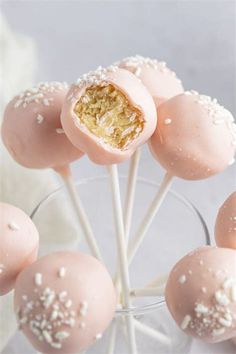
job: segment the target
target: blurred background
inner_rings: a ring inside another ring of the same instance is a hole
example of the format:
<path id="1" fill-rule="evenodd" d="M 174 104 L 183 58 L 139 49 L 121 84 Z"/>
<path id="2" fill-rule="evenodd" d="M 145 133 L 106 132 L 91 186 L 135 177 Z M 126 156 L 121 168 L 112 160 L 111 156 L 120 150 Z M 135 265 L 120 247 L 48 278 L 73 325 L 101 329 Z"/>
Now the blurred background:
<path id="1" fill-rule="evenodd" d="M 99 65 L 106 66 L 123 57 L 138 54 L 166 61 L 169 67 L 173 69 L 182 80 L 186 89 L 194 89 L 200 92 L 214 97 L 235 115 L 236 79 L 236 1 L 220 1 L 1 1 L 1 11 L 12 31 L 31 37 L 32 62 L 26 62 L 21 72 L 23 80 L 27 78 L 28 70 L 34 72 L 34 82 L 55 80 L 72 82 L 84 73 L 95 68 Z M 225 172 L 210 179 L 196 182 L 188 182 L 176 179 L 173 188 L 192 201 L 199 209 L 206 220 L 212 236 L 217 209 L 236 186 L 236 170 L 235 165 L 228 168 Z M 152 158 L 148 150 L 144 146 L 139 175 L 159 182 L 164 172 Z M 73 171 L 78 178 L 104 174 L 103 168 L 92 164 L 86 157 L 73 165 Z M 219 353 L 233 353 L 233 348 L 229 343 L 211 346 L 204 345 L 196 342 L 191 352 L 196 354 Z M 7 85 L 5 74 L 8 62 L 2 61 L 2 77 L 5 81 L 6 89 L 3 85 L 1 90 L 15 93 L 14 76 Z M 11 60 L 17 64 L 19 59 L 17 52 L 11 51 Z M 121 173 L 126 173 L 128 164 L 123 164 L 120 168 Z M 1 46 L 6 45 L 5 41 L 1 40 Z M 187 222 L 183 217 L 183 223 Z"/>

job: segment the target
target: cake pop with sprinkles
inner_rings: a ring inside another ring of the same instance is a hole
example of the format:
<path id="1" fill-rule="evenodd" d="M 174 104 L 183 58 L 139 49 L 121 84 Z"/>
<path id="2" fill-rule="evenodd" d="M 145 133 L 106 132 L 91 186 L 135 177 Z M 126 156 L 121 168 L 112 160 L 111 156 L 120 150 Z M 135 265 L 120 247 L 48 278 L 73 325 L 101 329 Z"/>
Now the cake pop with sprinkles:
<path id="1" fill-rule="evenodd" d="M 154 132 L 156 125 L 156 110 L 154 102 L 151 96 L 143 84 L 132 73 L 114 66 L 107 68 L 100 67 L 96 70 L 82 76 L 70 89 L 63 106 L 61 118 L 63 128 L 68 137 L 77 148 L 86 153 L 91 160 L 96 163 L 106 165 L 118 163 L 128 159 L 134 152 L 138 146 L 146 142 Z"/>
<path id="2" fill-rule="evenodd" d="M 114 64 L 124 69 L 128 70 L 134 74 L 138 78 L 139 78 L 146 87 L 152 96 L 156 104 L 158 105 L 166 100 L 183 92 L 184 91 L 181 80 L 176 76 L 175 72 L 168 68 L 165 62 L 138 55 L 122 59 L 122 60 Z"/>
<path id="3" fill-rule="evenodd" d="M 150 146 L 152 154 L 170 174 L 184 179 L 191 180 L 205 179 L 226 169 L 229 165 L 234 163 L 234 158 L 236 146 L 236 127 L 232 114 L 215 100 L 205 95 L 201 95 L 195 91 L 186 91 L 185 93 L 178 95 L 163 103 L 158 108 L 158 122 L 156 130 L 150 140 Z"/>
<path id="4" fill-rule="evenodd" d="M 13 158 L 22 165 L 29 168 L 55 168 L 62 167 L 81 157 L 84 154 L 74 147 L 65 135 L 61 125 L 60 118 L 62 104 L 65 98 L 68 88 L 67 83 L 53 82 L 40 83 L 36 86 L 26 90 L 12 99 L 7 106 L 4 115 L 2 127 L 2 138 L 5 145 Z"/>
<path id="5" fill-rule="evenodd" d="M 165 294 L 168 308 L 174 319 L 181 329 L 189 335 L 193 336 L 203 341 L 213 343 L 220 342 L 236 336 L 236 270 L 235 263 L 236 255 L 235 250 L 209 246 L 205 246 L 195 250 L 180 260 L 171 271 L 167 282 Z"/>
<path id="6" fill-rule="evenodd" d="M 215 226 L 215 238 L 217 246 L 236 249 L 236 191 L 234 191 L 226 200 L 221 207 L 218 212 L 218 213 Z"/>
<path id="7" fill-rule="evenodd" d="M 36 260 L 39 244 L 39 237 L 38 232 L 34 224 L 28 216 L 20 209 L 12 205 L 4 203 L 0 203 L 0 295 L 4 295 L 13 289 L 18 274 L 28 265 Z"/>
<path id="8" fill-rule="evenodd" d="M 99 261 L 92 257 L 78 252 L 57 252 L 43 257 L 24 270 L 17 279 L 15 291 L 15 308 L 20 328 L 29 340 L 35 349 L 40 352 L 50 354 L 78 353 L 86 349 L 100 339 L 113 318 L 116 306 L 116 295 L 113 283 L 111 278 L 105 267 Z"/>

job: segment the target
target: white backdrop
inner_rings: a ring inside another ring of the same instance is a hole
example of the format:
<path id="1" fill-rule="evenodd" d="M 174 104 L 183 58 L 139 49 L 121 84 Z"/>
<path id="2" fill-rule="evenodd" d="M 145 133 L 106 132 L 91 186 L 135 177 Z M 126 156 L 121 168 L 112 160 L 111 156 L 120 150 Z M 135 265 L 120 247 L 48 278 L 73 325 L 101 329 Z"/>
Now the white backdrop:
<path id="1" fill-rule="evenodd" d="M 95 68 L 99 65 L 107 65 L 120 58 L 138 53 L 142 55 L 164 60 L 178 73 L 186 88 L 192 88 L 215 97 L 227 108 L 236 114 L 235 103 L 236 92 L 235 81 L 235 52 L 236 48 L 235 39 L 235 1 L 226 1 L 103 1 L 2 1 L 2 10 L 13 29 L 31 36 L 36 42 L 38 49 L 38 68 L 37 77 L 39 81 L 48 80 L 63 80 L 72 81 L 85 72 Z M 236 188 L 236 170 L 235 165 L 223 173 L 208 180 L 196 182 L 188 182 L 176 179 L 174 189 L 180 192 L 196 204 L 204 216 L 212 233 L 216 213 L 219 206 L 231 191 Z M 145 147 L 141 162 L 140 175 L 158 181 L 162 178 L 163 171 L 151 157 Z M 86 158 L 73 166 L 74 172 L 78 178 L 101 174 L 104 172 L 102 168 L 90 163 Z M 229 344 L 209 346 L 195 342 L 192 353 L 198 354 L 217 353 L 233 353 L 233 347 Z M 119 167 L 122 172 L 126 171 L 127 165 Z"/>

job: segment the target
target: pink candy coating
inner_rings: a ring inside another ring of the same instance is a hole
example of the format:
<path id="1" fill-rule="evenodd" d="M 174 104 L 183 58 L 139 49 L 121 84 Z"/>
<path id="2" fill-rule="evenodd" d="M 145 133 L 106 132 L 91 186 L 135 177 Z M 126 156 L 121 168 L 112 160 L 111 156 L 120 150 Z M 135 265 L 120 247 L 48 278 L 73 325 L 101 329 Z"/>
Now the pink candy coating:
<path id="1" fill-rule="evenodd" d="M 182 258 L 175 266 L 170 273 L 166 288 L 166 301 L 168 308 L 176 322 L 180 327 L 186 333 L 204 341 L 213 343 L 223 341 L 236 336 L 236 254 L 235 250 L 205 246 L 198 249 Z"/>
<path id="2" fill-rule="evenodd" d="M 221 247 L 230 248 L 236 249 L 236 191 L 230 195 L 226 200 L 219 210 L 216 221 L 215 228 L 215 238 L 217 246 Z"/>
<path id="3" fill-rule="evenodd" d="M 15 307 L 17 314 L 20 327 L 23 332 L 37 351 L 48 354 L 53 354 L 78 353 L 86 349 L 100 339 L 103 333 L 110 323 L 114 315 L 116 304 L 116 294 L 112 280 L 106 269 L 99 261 L 92 257 L 78 252 L 57 252 L 46 256 L 40 259 L 24 270 L 17 279 L 15 293 Z"/>
<path id="4" fill-rule="evenodd" d="M 175 73 L 167 67 L 165 62 L 160 62 L 154 59 L 147 58 L 137 55 L 136 56 L 125 58 L 116 64 L 120 67 L 130 71 L 138 77 L 146 87 L 152 96 L 157 106 L 166 100 L 183 92 L 184 90 L 181 81 L 177 77 Z"/>
<path id="5" fill-rule="evenodd" d="M 120 69 L 116 67 L 111 67 L 107 69 L 100 68 L 86 75 L 70 88 L 62 109 L 61 119 L 63 128 L 68 137 L 77 148 L 86 153 L 91 160 L 97 164 L 108 165 L 121 162 L 130 158 L 138 146 L 146 142 L 154 132 L 157 120 L 155 104 L 152 98 L 143 84 L 132 74 L 126 70 Z M 105 143 L 98 137 L 93 134 L 84 126 L 80 123 L 74 111 L 74 107 L 87 88 L 106 84 L 111 84 L 123 93 L 133 105 L 137 107 L 143 113 L 143 117 L 145 122 L 143 131 L 124 149 L 115 148 Z"/>
<path id="6" fill-rule="evenodd" d="M 2 126 L 2 138 L 5 145 L 14 159 L 23 166 L 31 168 L 55 168 L 62 167 L 81 157 L 83 153 L 74 147 L 63 132 L 60 120 L 61 108 L 69 87 L 65 84 L 57 82 L 50 83 L 42 83 L 35 87 L 27 90 L 21 94 L 12 99 L 7 106 L 4 114 L 4 118 Z"/>
<path id="7" fill-rule="evenodd" d="M 14 288 L 16 278 L 21 271 L 28 265 L 35 261 L 37 257 L 39 242 L 39 237 L 37 229 L 29 217 L 21 210 L 9 204 L 0 203 L 0 295 L 4 295 Z"/>
<path id="8" fill-rule="evenodd" d="M 231 113 L 221 106 L 214 100 L 207 96 L 201 95 L 194 91 L 191 91 L 174 97 L 160 105 L 158 108 L 158 122 L 156 130 L 150 140 L 150 146 L 152 154 L 170 174 L 189 180 L 195 180 L 207 178 L 222 171 L 234 162 L 234 158 L 236 143 L 236 127 Z"/>

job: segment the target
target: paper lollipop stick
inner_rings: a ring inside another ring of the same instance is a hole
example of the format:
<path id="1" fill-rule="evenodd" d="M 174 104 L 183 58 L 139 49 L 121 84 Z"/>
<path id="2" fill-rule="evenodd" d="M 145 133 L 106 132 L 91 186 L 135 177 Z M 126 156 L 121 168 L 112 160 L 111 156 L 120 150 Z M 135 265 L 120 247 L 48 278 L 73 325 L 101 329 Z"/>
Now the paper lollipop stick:
<path id="1" fill-rule="evenodd" d="M 145 287 L 147 288 L 143 288 L 131 289 L 130 294 L 131 296 L 136 297 L 154 296 L 164 296 L 164 291 L 166 290 L 162 287 Z"/>
<path id="2" fill-rule="evenodd" d="M 113 210 L 116 232 L 117 247 L 118 251 L 119 262 L 119 266 L 121 278 L 122 288 L 124 299 L 124 304 L 126 308 L 130 308 L 131 304 L 129 292 L 130 292 L 130 281 L 128 267 L 127 251 L 125 237 L 123 219 L 122 207 L 120 195 L 120 191 L 118 175 L 117 166 L 115 165 L 108 166 L 108 171 L 110 176 L 112 195 L 113 206 Z M 130 350 L 132 354 L 137 352 L 136 347 L 135 330 L 132 316 L 128 315 L 126 318 L 126 323 L 127 327 L 129 344 Z"/>
<path id="3" fill-rule="evenodd" d="M 166 335 L 146 325 L 135 319 L 134 320 L 136 329 L 152 338 L 157 340 L 160 344 L 161 343 L 166 346 L 170 346 L 171 344 L 171 338 L 170 338 Z"/>
<path id="4" fill-rule="evenodd" d="M 81 200 L 75 186 L 71 172 L 71 171 L 68 165 L 67 167 L 66 167 L 62 169 L 57 169 L 57 171 L 63 179 L 65 183 L 66 188 L 70 197 L 71 201 L 77 216 L 80 222 L 81 227 L 83 231 L 86 241 L 93 256 L 102 261 L 102 257 L 95 237 L 92 230 L 91 226 L 85 211 Z"/>

